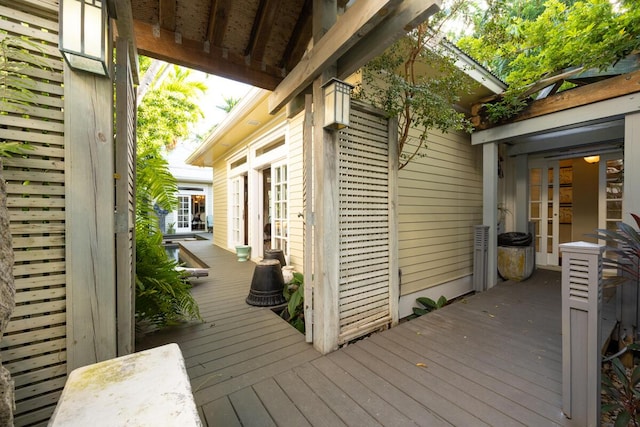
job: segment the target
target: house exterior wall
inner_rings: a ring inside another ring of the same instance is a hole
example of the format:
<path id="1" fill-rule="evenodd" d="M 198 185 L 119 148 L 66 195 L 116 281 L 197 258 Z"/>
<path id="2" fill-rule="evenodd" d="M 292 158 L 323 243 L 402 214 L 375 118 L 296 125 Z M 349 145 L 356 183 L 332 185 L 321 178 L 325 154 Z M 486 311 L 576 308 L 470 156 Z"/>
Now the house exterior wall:
<path id="1" fill-rule="evenodd" d="M 426 156 L 415 159 L 399 172 L 398 184 L 399 202 L 399 263 L 401 274 L 401 294 L 400 317 L 409 315 L 416 297 L 423 295 L 437 298 L 441 295 L 451 298 L 472 290 L 473 253 L 473 226 L 482 223 L 482 154 L 478 148 L 471 145 L 469 135 L 455 132 L 445 134 L 435 131 L 430 133 Z M 304 212 L 303 163 L 302 136 L 304 113 L 300 113 L 288 121 L 286 130 L 287 156 L 289 183 L 290 264 L 298 271 L 303 272 L 304 236 L 304 218 L 298 215 Z M 246 140 L 234 146 L 233 150 L 214 163 L 213 183 L 214 199 L 214 244 L 232 250 L 228 244 L 228 197 L 229 177 L 228 172 L 230 159 L 236 159 L 241 152 L 250 153 L 252 147 L 261 142 L 277 124 L 273 120 Z M 250 184 L 249 193 L 256 191 Z M 252 168 L 250 155 L 248 169 Z"/>
<path id="2" fill-rule="evenodd" d="M 304 113 L 300 113 L 289 121 L 288 139 L 289 197 L 290 203 L 289 207 L 290 239 L 290 265 L 294 266 L 296 271 L 303 272 L 304 238 L 304 218 L 298 214 L 304 213 L 303 154 L 303 133 Z"/>
<path id="3" fill-rule="evenodd" d="M 449 299 L 471 290 L 471 277 L 473 269 L 473 226 L 482 223 L 482 155 L 478 148 L 471 145 L 469 135 L 454 132 L 445 134 L 434 131 L 429 135 L 425 156 L 413 159 L 408 165 L 399 171 L 398 183 L 399 203 L 399 264 L 401 272 L 401 294 L 400 317 L 408 315 L 417 296 L 425 295 L 436 298 L 443 294 Z"/>

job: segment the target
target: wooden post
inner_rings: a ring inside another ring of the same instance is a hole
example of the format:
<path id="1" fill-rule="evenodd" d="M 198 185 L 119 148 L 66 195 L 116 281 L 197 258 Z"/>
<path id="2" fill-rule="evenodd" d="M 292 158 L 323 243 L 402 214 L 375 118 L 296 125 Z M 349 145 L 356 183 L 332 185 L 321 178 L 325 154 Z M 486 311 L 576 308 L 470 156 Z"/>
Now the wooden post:
<path id="1" fill-rule="evenodd" d="M 114 178 L 113 109 L 113 84 L 111 79 L 72 69 L 65 62 L 64 69 L 64 126 L 66 170 L 65 176 L 66 220 L 67 331 L 67 367 L 69 373 L 76 368 L 115 357 L 117 349 L 116 336 L 116 309 L 114 227 Z"/>
<path id="2" fill-rule="evenodd" d="M 304 285 L 304 307 L 305 329 L 305 340 L 309 343 L 313 343 L 313 294 L 314 290 L 313 257 L 313 252 L 314 239 L 313 232 L 314 220 L 313 205 L 314 183 L 313 162 L 312 158 L 313 152 L 313 117 L 312 94 L 305 95 L 304 109 L 303 148 L 304 192 L 304 253 L 303 257 Z"/>
<path id="3" fill-rule="evenodd" d="M 637 183 L 640 178 L 640 168 L 629 166 L 640 163 L 640 112 L 625 115 L 624 159 L 624 165 L 626 165 L 624 172 L 625 187 L 633 185 L 633 183 Z M 640 214 L 640 193 L 636 191 L 625 191 L 623 203 L 623 221 L 632 224 L 634 223 L 630 213 Z"/>
<path id="4" fill-rule="evenodd" d="M 123 356 L 134 352 L 135 342 L 135 190 L 136 156 L 136 92 L 134 88 L 133 75 L 135 69 L 130 62 L 129 47 L 129 39 L 118 38 L 117 47 L 118 74 L 116 85 L 116 120 L 117 120 L 115 157 L 116 177 L 116 209 L 115 213 L 116 251 L 117 336 L 118 344 L 117 356 Z"/>
<path id="5" fill-rule="evenodd" d="M 313 83 L 313 129 L 314 205 L 314 237 L 314 284 L 313 335 L 314 347 L 323 354 L 336 350 L 338 346 L 339 326 L 338 295 L 339 270 L 338 247 L 338 183 L 337 134 L 324 129 L 324 98 L 322 85 L 336 74 L 336 68 L 334 66 L 326 68 Z M 337 14 L 337 2 L 333 0 L 314 0 L 313 11 L 313 31 L 314 43 L 318 43 L 323 34 L 335 23 Z"/>
<path id="6" fill-rule="evenodd" d="M 498 196 L 497 192 L 498 184 L 498 143 L 487 143 L 483 145 L 483 189 L 484 193 L 483 200 L 483 224 L 489 227 L 487 247 L 487 265 L 485 285 L 489 289 L 497 284 L 497 227 L 498 217 L 497 212 Z"/>
<path id="7" fill-rule="evenodd" d="M 602 256 L 605 246 L 584 242 L 574 242 L 559 245 L 563 255 L 562 276 L 562 350 L 563 365 L 562 369 L 563 381 L 563 411 L 566 417 L 572 419 L 573 425 L 586 426 L 600 426 L 601 355 L 600 340 L 601 333 L 602 283 Z"/>

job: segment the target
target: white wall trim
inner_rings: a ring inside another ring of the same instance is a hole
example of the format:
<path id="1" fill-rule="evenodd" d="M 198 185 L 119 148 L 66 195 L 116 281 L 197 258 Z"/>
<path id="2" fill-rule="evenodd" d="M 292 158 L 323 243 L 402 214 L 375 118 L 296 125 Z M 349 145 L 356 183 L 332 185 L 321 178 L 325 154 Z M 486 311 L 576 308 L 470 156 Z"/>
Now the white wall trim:
<path id="1" fill-rule="evenodd" d="M 438 298 L 443 295 L 449 300 L 471 292 L 473 291 L 472 275 L 468 275 L 439 285 L 401 296 L 399 303 L 399 318 L 401 319 L 412 314 L 412 307 L 417 306 L 416 302 L 416 298 L 421 297 L 427 297 L 437 301 Z"/>

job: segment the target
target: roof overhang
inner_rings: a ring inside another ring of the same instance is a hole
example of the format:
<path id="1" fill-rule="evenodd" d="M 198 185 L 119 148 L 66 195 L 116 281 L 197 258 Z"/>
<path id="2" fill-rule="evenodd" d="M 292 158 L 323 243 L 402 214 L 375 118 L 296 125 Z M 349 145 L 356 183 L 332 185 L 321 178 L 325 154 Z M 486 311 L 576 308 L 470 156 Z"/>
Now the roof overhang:
<path id="1" fill-rule="evenodd" d="M 230 150 L 238 143 L 257 131 L 264 124 L 276 118 L 268 113 L 267 100 L 271 92 L 263 89 L 253 88 L 247 94 L 231 111 L 219 125 L 208 135 L 200 146 L 186 159 L 186 163 L 198 166 L 207 166 L 212 167 L 214 162 L 224 153 Z"/>

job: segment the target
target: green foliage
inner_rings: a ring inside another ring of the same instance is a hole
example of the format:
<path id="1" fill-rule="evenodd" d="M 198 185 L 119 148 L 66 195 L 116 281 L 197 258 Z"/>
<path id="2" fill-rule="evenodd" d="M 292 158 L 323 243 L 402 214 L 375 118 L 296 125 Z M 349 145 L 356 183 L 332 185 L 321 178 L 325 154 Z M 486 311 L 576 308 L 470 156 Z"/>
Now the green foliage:
<path id="1" fill-rule="evenodd" d="M 175 270 L 176 263 L 168 258 L 162 244 L 162 236 L 153 206 L 157 204 L 162 210 L 173 211 L 177 204 L 177 181 L 170 172 L 168 163 L 162 153 L 178 140 L 187 136 L 191 126 L 203 115 L 196 102 L 198 96 L 207 89 L 202 82 L 188 81 L 189 71 L 174 67 L 171 73 L 157 86 L 147 91 L 138 108 L 137 136 L 136 215 L 136 315 L 139 320 L 145 320 L 157 326 L 162 326 L 186 319 L 200 318 L 197 305 L 189 290 L 190 286 L 181 273 Z M 148 69 L 150 62 L 145 57 L 141 59 L 142 70 Z"/>
<path id="2" fill-rule="evenodd" d="M 216 108 L 220 109 L 228 113 L 240 102 L 241 98 L 236 98 L 231 96 L 229 97 L 223 96 L 223 100 L 224 104 L 216 106 Z"/>
<path id="3" fill-rule="evenodd" d="M 173 70 L 162 81 L 158 86 L 147 91 L 138 108 L 138 126 L 137 133 L 139 150 L 159 152 L 163 148 L 173 148 L 179 139 L 189 136 L 190 126 L 203 117 L 203 113 L 197 103 L 197 98 L 205 92 L 207 88 L 203 82 L 189 80 L 190 71 L 174 66 Z"/>
<path id="4" fill-rule="evenodd" d="M 412 308 L 413 312 L 412 318 L 418 317 L 443 307 L 449 302 L 444 296 L 440 296 L 440 298 L 436 301 L 433 300 L 427 297 L 420 297 L 415 300 L 419 306 Z"/>
<path id="5" fill-rule="evenodd" d="M 305 334 L 304 309 L 304 279 L 302 274 L 294 271 L 293 275 L 293 279 L 290 284 L 284 286 L 283 294 L 288 304 L 282 313 L 282 317 L 286 319 L 293 326 L 301 332 Z"/>
<path id="6" fill-rule="evenodd" d="M 610 285 L 615 285 L 623 282 L 629 277 L 635 279 L 636 281 L 640 280 L 640 271 L 638 267 L 640 264 L 640 233 L 632 226 L 623 222 L 617 222 L 617 231 L 605 229 L 597 229 L 595 234 L 592 236 L 607 242 L 606 251 L 607 256 L 603 260 L 604 267 L 615 269 L 624 276 L 613 277 L 605 279 L 605 284 Z M 635 221 L 638 228 L 640 228 L 640 216 L 635 214 L 631 214 Z"/>
<path id="7" fill-rule="evenodd" d="M 471 81 L 455 64 L 455 60 L 438 42 L 425 23 L 419 26 L 416 30 L 399 40 L 381 55 L 368 63 L 362 70 L 362 82 L 356 89 L 355 96 L 385 111 L 388 117 L 398 119 L 399 130 L 398 135 L 399 168 L 401 169 L 416 157 L 425 156 L 429 131 L 435 129 L 445 132 L 456 130 L 470 131 L 471 127 L 464 114 L 454 110 L 462 94 L 469 93 Z M 410 133 L 412 129 L 417 131 L 417 137 L 412 137 Z"/>
<path id="8" fill-rule="evenodd" d="M 32 52 L 41 52 L 40 46 L 25 37 L 8 36 L 6 31 L 0 31 L 0 115 L 11 114 L 25 115 L 26 107 L 33 101 L 34 95 L 32 91 L 35 87 L 33 79 L 26 75 L 25 71 L 30 68 L 45 68 L 45 64 Z M 34 149 L 29 145 L 23 142 L 0 140 L 0 157 L 7 157 L 24 154 L 26 150 Z"/>
<path id="9" fill-rule="evenodd" d="M 617 358 L 612 359 L 612 376 L 617 379 L 621 387 L 616 387 L 611 378 L 607 376 L 603 376 L 602 381 L 602 390 L 609 396 L 611 403 L 602 406 L 602 413 L 615 412 L 616 414 L 615 427 L 623 427 L 631 425 L 638 426 L 640 418 L 640 387 L 638 386 L 640 382 L 640 366 L 636 366 L 629 375 L 621 361 Z"/>
<path id="10" fill-rule="evenodd" d="M 138 222 L 136 226 L 136 320 L 141 321 L 146 321 L 155 326 L 160 327 L 191 319 L 201 319 L 198 307 L 190 292 L 191 285 L 181 271 L 176 270 L 177 263 L 169 258 L 162 245 L 162 235 L 155 229 L 156 220 Z"/>
<path id="11" fill-rule="evenodd" d="M 614 2 L 607 0 L 562 1 L 558 0 L 536 1 L 512 0 L 500 0 L 491 2 L 487 11 L 478 13 L 475 19 L 476 34 L 458 40 L 458 45 L 506 81 L 509 85 L 508 94 L 518 97 L 523 101 L 531 95 L 525 89 L 544 78 L 550 77 L 573 68 L 577 71 L 589 69 L 607 69 L 621 59 L 640 48 L 640 9 L 630 1 Z M 511 99 L 504 99 L 504 107 L 493 107 L 491 114 L 494 122 L 508 118 L 516 114 L 526 106 L 526 102 L 515 102 Z"/>

